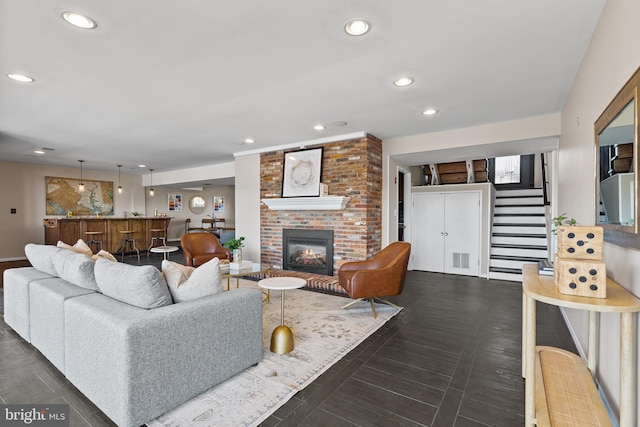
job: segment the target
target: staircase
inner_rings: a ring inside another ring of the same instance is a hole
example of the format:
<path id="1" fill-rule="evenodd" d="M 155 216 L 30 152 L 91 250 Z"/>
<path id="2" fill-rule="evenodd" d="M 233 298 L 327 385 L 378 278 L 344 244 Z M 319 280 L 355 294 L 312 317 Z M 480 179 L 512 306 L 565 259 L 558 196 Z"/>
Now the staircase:
<path id="1" fill-rule="evenodd" d="M 489 278 L 495 279 L 522 282 L 522 265 L 547 259 L 548 255 L 547 232 L 547 226 L 542 189 L 527 189 L 525 190 L 511 190 L 497 191 L 494 213 L 490 257 Z"/>

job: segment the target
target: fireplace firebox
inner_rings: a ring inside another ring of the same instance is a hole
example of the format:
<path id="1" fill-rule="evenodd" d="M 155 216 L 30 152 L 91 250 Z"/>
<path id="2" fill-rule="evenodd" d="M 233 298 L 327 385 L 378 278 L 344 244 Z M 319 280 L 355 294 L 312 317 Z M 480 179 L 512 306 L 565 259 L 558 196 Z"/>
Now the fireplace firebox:
<path id="1" fill-rule="evenodd" d="M 293 229 L 283 229 L 283 269 L 333 276 L 333 230 Z"/>

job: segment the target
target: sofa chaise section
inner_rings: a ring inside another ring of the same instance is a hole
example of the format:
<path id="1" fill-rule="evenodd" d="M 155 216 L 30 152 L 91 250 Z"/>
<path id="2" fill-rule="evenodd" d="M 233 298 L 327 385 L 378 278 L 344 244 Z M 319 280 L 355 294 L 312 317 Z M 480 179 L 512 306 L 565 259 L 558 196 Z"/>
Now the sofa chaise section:
<path id="1" fill-rule="evenodd" d="M 138 426 L 168 411 L 260 361 L 262 356 L 262 296 L 259 291 L 250 289 L 237 289 L 232 291 L 150 310 L 146 310 L 122 303 L 97 293 L 75 297 L 65 301 L 65 376 L 119 426 Z"/>
<path id="2" fill-rule="evenodd" d="M 26 341 L 31 343 L 30 322 L 30 283 L 35 280 L 52 278 L 54 276 L 31 267 L 23 267 L 5 270 L 3 276 L 3 283 L 5 284 L 3 289 L 4 309 L 4 321 L 8 325 Z"/>
<path id="3" fill-rule="evenodd" d="M 57 368 L 64 374 L 65 373 L 64 358 L 65 349 L 64 344 L 64 304 L 66 300 L 83 295 L 95 293 L 95 291 L 76 286 L 58 277 L 33 280 L 30 284 L 30 303 L 31 343 Z"/>

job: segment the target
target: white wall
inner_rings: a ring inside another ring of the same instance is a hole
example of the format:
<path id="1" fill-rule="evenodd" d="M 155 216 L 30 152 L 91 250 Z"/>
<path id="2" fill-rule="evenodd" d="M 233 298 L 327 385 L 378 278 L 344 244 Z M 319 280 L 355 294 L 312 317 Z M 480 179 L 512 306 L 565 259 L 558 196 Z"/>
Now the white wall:
<path id="1" fill-rule="evenodd" d="M 562 113 L 562 129 L 558 157 L 559 171 L 558 212 L 566 212 L 584 226 L 595 222 L 595 174 L 594 123 L 617 93 L 640 65 L 640 50 L 637 45 L 640 38 L 640 26 L 637 21 L 640 14 L 640 2 L 636 0 L 608 0 Z M 619 323 L 617 315 L 601 315 L 599 346 L 600 351 L 599 380 L 616 413 L 619 406 Z M 605 243 L 604 254 L 608 275 L 640 297 L 640 252 Z M 583 348 L 587 346 L 587 314 L 581 311 L 567 310 L 568 319 Z M 636 354 L 638 339 L 638 333 L 636 339 Z M 639 398 L 636 407 L 640 404 Z"/>
<path id="2" fill-rule="evenodd" d="M 243 252 L 243 259 L 258 262 L 260 261 L 260 208 L 261 204 L 260 197 L 260 155 L 257 154 L 236 157 L 235 199 L 236 197 L 236 237 L 242 236 L 245 237 Z"/>
<path id="3" fill-rule="evenodd" d="M 205 186 L 202 191 L 198 190 L 188 190 L 164 187 L 160 188 L 155 185 L 155 173 L 154 176 L 154 185 L 155 195 L 152 197 L 148 195 L 148 188 L 146 192 L 146 216 L 152 216 L 156 208 L 159 214 L 166 214 L 173 219 L 169 223 L 167 236 L 169 241 L 178 241 L 184 232 L 186 219 L 190 218 L 192 227 L 200 227 L 203 218 L 210 218 L 214 215 L 213 208 L 213 197 L 224 196 L 224 211 L 215 213 L 215 218 L 224 218 L 226 227 L 235 227 L 235 211 L 236 207 L 234 186 L 227 185 L 225 186 Z M 197 195 L 203 197 L 206 203 L 205 211 L 201 214 L 195 214 L 191 212 L 188 205 L 190 198 Z M 168 194 L 181 194 L 183 203 L 182 211 L 168 211 Z"/>

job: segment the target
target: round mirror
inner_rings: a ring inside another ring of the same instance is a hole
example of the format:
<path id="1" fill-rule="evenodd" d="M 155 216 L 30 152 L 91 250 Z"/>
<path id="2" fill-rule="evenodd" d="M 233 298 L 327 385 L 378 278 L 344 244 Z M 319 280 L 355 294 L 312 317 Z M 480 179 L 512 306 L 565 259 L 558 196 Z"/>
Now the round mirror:
<path id="1" fill-rule="evenodd" d="M 206 208 L 206 202 L 204 198 L 196 195 L 197 196 L 192 196 L 189 201 L 189 208 L 192 213 L 198 215 L 203 214 Z"/>

